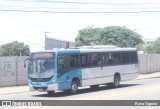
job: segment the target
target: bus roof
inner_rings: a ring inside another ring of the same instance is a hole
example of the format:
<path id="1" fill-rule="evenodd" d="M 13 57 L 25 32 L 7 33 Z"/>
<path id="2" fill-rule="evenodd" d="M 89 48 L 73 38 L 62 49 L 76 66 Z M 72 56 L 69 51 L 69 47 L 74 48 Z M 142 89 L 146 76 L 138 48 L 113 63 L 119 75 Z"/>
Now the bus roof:
<path id="1" fill-rule="evenodd" d="M 137 51 L 137 49 L 135 48 L 111 48 L 105 49 L 106 48 L 102 49 L 81 49 L 80 51 L 81 53 L 92 52 L 108 52 L 111 51 L 109 52 L 122 51 Z"/>
<path id="2" fill-rule="evenodd" d="M 34 53 L 37 53 L 50 52 L 67 53 L 81 53 L 96 52 L 110 52 L 121 51 L 119 52 L 124 51 L 137 51 L 137 49 L 135 48 L 124 48 L 115 47 L 111 48 L 93 48 L 95 49 L 91 48 L 77 48 L 79 49 L 75 48 L 69 49 L 71 48 L 66 49 L 62 49 L 48 50 L 36 52 L 32 52 Z"/>

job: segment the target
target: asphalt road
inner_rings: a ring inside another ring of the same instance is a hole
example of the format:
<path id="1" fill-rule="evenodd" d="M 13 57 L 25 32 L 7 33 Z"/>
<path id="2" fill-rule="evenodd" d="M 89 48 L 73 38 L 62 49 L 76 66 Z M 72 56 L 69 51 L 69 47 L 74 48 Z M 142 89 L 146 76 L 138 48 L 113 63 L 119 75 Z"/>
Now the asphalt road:
<path id="1" fill-rule="evenodd" d="M 160 78 L 153 78 L 151 79 L 147 79 L 130 81 L 122 82 L 119 88 L 115 89 L 112 89 L 106 86 L 100 86 L 100 88 L 93 90 L 88 87 L 82 88 L 79 90 L 78 94 L 74 95 L 71 95 L 65 92 L 56 92 L 53 96 L 49 96 L 46 92 L 36 92 L 38 91 L 32 92 L 25 92 L 21 93 L 11 94 L 0 95 L 0 100 L 160 100 L 160 88 L 159 84 L 160 82 Z M 15 106 L 13 107 L 0 107 L 0 109 L 65 109 L 63 108 L 72 109 L 98 109 L 96 108 L 103 109 L 107 109 L 105 108 L 114 109 L 118 109 L 116 108 L 123 109 L 159 109 L 159 106 L 111 106 L 106 106 L 108 107 L 102 106 L 99 107 L 95 106 L 82 106 L 84 107 L 78 106 L 54 106 L 55 107 L 49 106 L 36 107 L 22 106 Z"/>
<path id="2" fill-rule="evenodd" d="M 52 96 L 49 95 L 45 92 L 36 92 L 38 91 L 32 92 L 28 92 L 18 93 L 14 94 L 0 95 L 0 100 L 159 100 L 160 98 L 160 78 L 154 78 L 150 79 L 147 79 L 130 81 L 122 82 L 121 83 L 120 87 L 115 89 L 112 89 L 106 86 L 100 86 L 98 89 L 94 90 L 88 87 L 80 88 L 78 94 L 74 95 L 70 95 L 69 93 L 65 92 L 57 92 Z"/>

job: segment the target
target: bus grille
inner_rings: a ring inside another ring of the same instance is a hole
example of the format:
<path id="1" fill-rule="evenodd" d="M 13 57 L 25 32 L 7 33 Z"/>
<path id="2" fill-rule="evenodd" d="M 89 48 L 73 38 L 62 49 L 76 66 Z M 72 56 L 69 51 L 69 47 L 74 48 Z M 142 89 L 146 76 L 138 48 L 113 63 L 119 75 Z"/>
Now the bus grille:
<path id="1" fill-rule="evenodd" d="M 34 87 L 36 86 L 32 87 L 36 90 L 40 89 L 45 90 L 47 90 L 47 87 Z"/>
<path id="2" fill-rule="evenodd" d="M 52 79 L 53 76 L 49 77 L 51 78 L 31 78 L 30 76 L 31 81 L 34 82 L 46 82 Z"/>

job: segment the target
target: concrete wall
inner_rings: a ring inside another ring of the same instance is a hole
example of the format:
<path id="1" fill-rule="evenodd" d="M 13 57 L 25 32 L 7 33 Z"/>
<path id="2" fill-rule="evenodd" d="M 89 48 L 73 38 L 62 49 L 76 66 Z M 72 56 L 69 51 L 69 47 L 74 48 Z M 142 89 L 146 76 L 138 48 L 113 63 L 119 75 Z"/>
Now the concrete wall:
<path id="1" fill-rule="evenodd" d="M 17 58 L 17 85 L 23 85 L 23 84 L 28 84 L 28 81 L 27 78 L 28 78 L 28 69 L 27 69 L 28 67 L 26 66 L 26 68 L 24 68 L 24 60 L 27 59 L 28 57 L 19 57 Z M 27 64 L 26 64 L 27 65 Z"/>
<path id="2" fill-rule="evenodd" d="M 28 58 L 28 57 L 23 56 L 25 57 L 0 57 L 0 86 L 9 86 L 24 85 L 28 84 L 27 78 L 28 70 L 27 72 L 27 68 L 28 67 L 24 68 L 24 60 Z M 153 72 L 160 71 L 160 54 L 140 54 L 138 55 L 139 61 L 139 72 L 142 73 L 149 73 Z"/>
<path id="3" fill-rule="evenodd" d="M 16 85 L 16 75 L 17 77 L 16 72 L 16 58 L 14 57 L 3 57 L 5 58 L 0 58 L 0 86 L 9 86 Z"/>
<path id="4" fill-rule="evenodd" d="M 160 54 L 140 54 L 138 55 L 139 61 L 139 72 L 142 73 L 148 73 L 160 71 Z"/>
<path id="5" fill-rule="evenodd" d="M 22 85 L 27 84 L 27 68 L 28 67 L 24 68 L 24 60 L 29 57 L 0 57 L 0 86 L 9 86 Z"/>

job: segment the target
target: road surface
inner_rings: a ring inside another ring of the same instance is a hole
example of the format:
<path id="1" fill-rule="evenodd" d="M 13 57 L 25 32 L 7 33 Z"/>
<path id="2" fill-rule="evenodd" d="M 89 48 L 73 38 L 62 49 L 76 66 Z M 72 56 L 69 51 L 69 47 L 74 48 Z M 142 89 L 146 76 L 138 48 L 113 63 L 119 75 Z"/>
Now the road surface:
<path id="1" fill-rule="evenodd" d="M 45 92 L 36 92 L 38 91 L 31 92 L 27 92 L 12 94 L 8 94 L 0 95 L 0 100 L 160 100 L 160 78 L 150 78 L 152 79 L 135 80 L 131 81 L 121 82 L 120 88 L 112 89 L 106 86 L 101 85 L 98 89 L 94 90 L 88 87 L 83 88 L 79 89 L 79 90 L 78 94 L 74 95 L 70 95 L 69 93 L 63 92 L 57 92 L 53 95 L 51 96 L 49 95 Z M 22 108 L 25 109 L 29 109 L 27 106 L 26 108 Z M 48 108 L 52 109 L 52 107 L 48 107 Z M 71 107 L 70 107 L 71 109 L 73 108 Z M 140 108 L 143 109 L 143 107 Z M 151 108 L 154 109 L 154 107 Z M 77 109 L 79 108 L 78 106 Z M 137 106 L 136 109 L 138 108 Z M 60 108 L 59 106 L 58 108 Z M 102 106 L 101 108 L 103 108 Z M 155 108 L 157 108 L 156 106 Z M 112 109 L 111 107 L 110 109 Z M 123 109 L 125 109 L 124 107 Z"/>
<path id="2" fill-rule="evenodd" d="M 79 90 L 78 94 L 74 95 L 70 95 L 69 93 L 63 92 L 57 92 L 53 95 L 51 96 L 49 95 L 45 92 L 36 92 L 38 91 L 31 92 L 27 92 L 12 94 L 8 94 L 0 95 L 0 100 L 159 100 L 160 98 L 160 78 L 154 78 L 150 79 L 136 80 L 131 81 L 121 82 L 120 88 L 112 89 L 106 86 L 100 86 L 98 89 L 94 90 L 88 87 L 83 88 L 79 89 Z"/>

